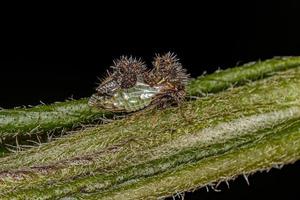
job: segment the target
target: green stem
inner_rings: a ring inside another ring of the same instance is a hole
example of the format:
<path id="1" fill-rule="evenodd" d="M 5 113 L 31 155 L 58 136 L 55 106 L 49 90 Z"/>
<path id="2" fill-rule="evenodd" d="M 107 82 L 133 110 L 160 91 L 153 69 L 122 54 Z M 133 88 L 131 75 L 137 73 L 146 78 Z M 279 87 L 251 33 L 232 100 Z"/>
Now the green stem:
<path id="1" fill-rule="evenodd" d="M 128 183 L 105 192 L 98 192 L 90 194 L 78 193 L 72 196 L 75 199 L 84 199 L 88 200 L 99 199 L 155 199 L 169 196 L 175 193 L 186 191 L 205 186 L 232 179 L 239 174 L 247 175 L 256 172 L 258 169 L 265 170 L 278 166 L 282 166 L 282 164 L 292 163 L 300 159 L 300 123 L 298 122 L 297 126 L 290 129 L 285 129 L 281 132 L 245 146 L 233 150 L 221 155 L 212 156 L 195 163 L 183 166 L 177 168 L 152 177 L 134 181 L 133 183 Z M 252 158 L 251 162 L 248 161 Z"/>
<path id="2" fill-rule="evenodd" d="M 0 159 L 0 199 L 45 199 L 58 198 L 67 196 L 77 198 L 93 199 L 106 198 L 118 198 L 123 194 L 122 199 L 155 198 L 190 189 L 241 174 L 272 167 L 273 164 L 285 164 L 299 159 L 300 139 L 300 67 L 277 73 L 271 77 L 213 95 L 206 96 L 194 101 L 185 102 L 181 107 L 174 107 L 159 111 L 153 110 L 137 113 L 124 119 L 86 129 L 47 144 Z"/>
<path id="3" fill-rule="evenodd" d="M 11 143 L 16 144 L 16 137 L 22 141 L 26 139 L 36 140 L 36 136 L 48 139 L 46 133 L 50 134 L 56 132 L 63 132 L 79 126 L 85 124 L 91 123 L 104 117 L 109 118 L 113 115 L 102 110 L 95 110 L 88 107 L 86 98 L 80 100 L 74 100 L 48 105 L 42 105 L 31 108 L 6 109 L 0 110 L 0 143 Z M 197 78 L 189 83 L 187 90 L 189 95 L 194 96 L 200 96 L 207 93 L 215 93 L 225 89 L 234 85 L 242 85 L 249 81 L 259 79 L 271 75 L 276 72 L 295 67 L 300 65 L 300 57 L 279 57 L 260 62 L 246 64 L 240 67 L 233 68 L 217 72 L 213 74 Z"/>
<path id="4" fill-rule="evenodd" d="M 73 100 L 51 104 L 52 105 L 42 105 L 30 108 L 26 108 L 6 109 L 0 110 L 0 140 L 9 140 L 16 136 L 29 138 L 32 134 L 45 132 L 52 133 L 58 130 L 63 131 L 64 129 L 68 129 L 76 127 L 82 124 L 90 123 L 91 122 L 102 117 L 105 113 L 107 115 L 108 113 L 102 111 L 91 109 L 87 104 L 87 99 L 83 99 L 79 100 Z"/>
<path id="5" fill-rule="evenodd" d="M 278 57 L 264 61 L 252 62 L 243 65 L 239 67 L 231 68 L 224 70 L 218 71 L 212 74 L 201 77 L 191 81 L 188 87 L 188 91 L 189 95 L 193 95 L 198 96 L 199 94 L 214 93 L 221 91 L 230 87 L 238 85 L 242 85 L 248 82 L 264 78 L 272 75 L 276 72 L 296 67 L 300 65 L 300 57 Z"/>

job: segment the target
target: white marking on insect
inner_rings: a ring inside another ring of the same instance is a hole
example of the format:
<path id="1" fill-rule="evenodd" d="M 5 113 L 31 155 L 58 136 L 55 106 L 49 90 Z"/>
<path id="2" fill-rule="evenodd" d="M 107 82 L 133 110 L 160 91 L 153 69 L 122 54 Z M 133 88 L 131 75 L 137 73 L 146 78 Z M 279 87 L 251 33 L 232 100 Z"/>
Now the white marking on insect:
<path id="1" fill-rule="evenodd" d="M 130 99 L 129 98 L 128 94 L 124 93 L 123 94 L 123 98 L 126 100 Z"/>
<path id="2" fill-rule="evenodd" d="M 129 100 L 130 103 L 137 103 L 137 100 Z"/>
<path id="3" fill-rule="evenodd" d="M 156 94 L 152 93 L 145 93 L 140 95 L 140 99 L 145 100 L 143 99 L 148 99 L 154 96 Z"/>

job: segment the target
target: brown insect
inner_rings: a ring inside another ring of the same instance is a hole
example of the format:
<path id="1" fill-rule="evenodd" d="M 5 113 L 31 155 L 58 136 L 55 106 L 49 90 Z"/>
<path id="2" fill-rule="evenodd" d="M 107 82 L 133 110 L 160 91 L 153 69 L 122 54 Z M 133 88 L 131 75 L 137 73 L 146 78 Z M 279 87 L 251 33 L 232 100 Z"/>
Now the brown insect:
<path id="1" fill-rule="evenodd" d="M 189 76 L 184 69 L 175 54 L 168 53 L 164 55 L 156 55 L 153 62 L 153 68 L 149 70 L 141 60 L 130 57 L 123 56 L 119 59 L 114 61 L 112 68 L 112 72 L 108 72 L 108 76 L 102 81 L 96 89 L 97 93 L 92 95 L 89 101 L 89 105 L 99 108 L 114 112 L 133 112 L 148 107 L 166 107 L 173 104 L 179 104 L 184 100 L 186 93 L 185 89 Z"/>

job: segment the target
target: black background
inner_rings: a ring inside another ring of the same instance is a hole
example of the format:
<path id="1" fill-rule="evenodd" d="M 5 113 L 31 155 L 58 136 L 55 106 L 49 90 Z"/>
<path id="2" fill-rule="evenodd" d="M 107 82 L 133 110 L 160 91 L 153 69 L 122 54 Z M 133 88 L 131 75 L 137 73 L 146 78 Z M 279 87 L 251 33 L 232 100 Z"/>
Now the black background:
<path id="1" fill-rule="evenodd" d="M 163 6 L 161 2 L 139 3 L 126 3 L 114 2 L 110 4 L 84 6 L 80 4 L 58 5 L 25 5 L 3 7 L 8 13 L 2 13 L 1 21 L 0 92 L 0 107 L 9 108 L 25 105 L 36 105 L 42 102 L 49 103 L 73 97 L 77 99 L 91 95 L 96 87 L 97 77 L 101 77 L 111 64 L 113 58 L 117 58 L 121 55 L 131 55 L 143 58 L 149 64 L 154 54 L 171 51 L 177 53 L 182 62 L 194 78 L 206 71 L 210 73 L 219 68 L 223 69 L 254 60 L 270 58 L 274 56 L 300 55 L 300 3 L 296 0 L 276 2 L 274 1 L 224 2 L 213 1 L 181 4 L 167 1 Z M 249 177 L 250 187 L 242 177 L 230 182 L 230 189 L 221 183 L 222 192 L 207 192 L 203 188 L 194 193 L 186 193 L 186 199 L 224 199 L 225 197 L 233 199 L 251 199 L 267 196 L 287 198 L 287 196 L 298 198 L 300 191 L 297 182 L 300 178 L 299 162 L 293 165 L 289 165 L 280 170 L 272 170 L 268 173 L 258 173 Z"/>

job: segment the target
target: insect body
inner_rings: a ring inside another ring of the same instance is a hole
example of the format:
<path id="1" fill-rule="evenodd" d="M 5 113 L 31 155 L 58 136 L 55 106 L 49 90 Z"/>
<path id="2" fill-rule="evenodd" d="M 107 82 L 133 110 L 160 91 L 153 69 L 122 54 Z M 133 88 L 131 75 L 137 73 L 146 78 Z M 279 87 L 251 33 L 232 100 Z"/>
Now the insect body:
<path id="1" fill-rule="evenodd" d="M 176 57 L 173 54 L 169 53 L 163 56 L 157 56 L 153 62 L 154 68 L 148 71 L 143 62 L 136 59 L 124 57 L 114 62 L 113 71 L 105 80 L 101 82 L 97 89 L 97 93 L 92 95 L 89 101 L 89 105 L 99 108 L 114 112 L 131 112 L 143 109 L 149 106 L 165 107 L 168 105 L 176 103 L 177 104 L 181 103 L 185 96 L 185 86 L 187 82 L 188 76 Z"/>
<path id="2" fill-rule="evenodd" d="M 115 92 L 112 96 L 110 96 L 95 94 L 91 97 L 89 103 L 92 105 L 97 105 L 101 108 L 109 110 L 116 112 L 131 112 L 139 110 L 144 108 L 150 105 L 154 97 L 160 92 L 160 88 L 158 87 L 152 87 L 148 85 L 143 83 L 137 82 L 138 83 L 134 86 L 130 88 L 126 89 L 120 89 Z"/>

